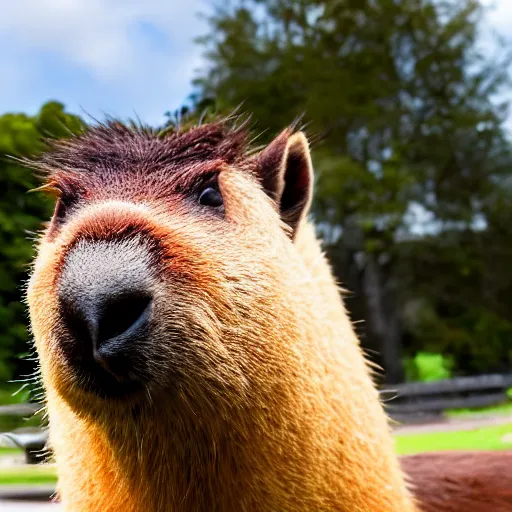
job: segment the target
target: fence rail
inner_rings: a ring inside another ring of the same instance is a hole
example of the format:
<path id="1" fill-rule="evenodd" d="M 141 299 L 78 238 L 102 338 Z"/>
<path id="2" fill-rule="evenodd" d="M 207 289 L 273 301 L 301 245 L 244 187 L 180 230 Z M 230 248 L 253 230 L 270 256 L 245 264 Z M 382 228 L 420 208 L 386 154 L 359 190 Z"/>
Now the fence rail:
<path id="1" fill-rule="evenodd" d="M 391 417 L 402 422 L 412 422 L 433 417 L 439 418 L 445 410 L 455 409 L 483 407 L 511 402 L 506 390 L 512 387 L 512 374 L 494 374 L 471 377 L 463 377 L 427 383 L 410 383 L 384 387 L 380 390 L 383 403 Z M 24 449 L 29 463 L 37 463 L 41 458 L 41 453 L 47 440 L 47 432 L 43 430 L 29 433 L 0 433 L 0 437 Z M 21 404 L 0 406 L 0 416 L 29 416 L 38 411 L 42 405 L 27 403 Z"/>
<path id="2" fill-rule="evenodd" d="M 0 416 L 29 416 L 39 411 L 42 407 L 42 405 L 37 403 L 19 403 L 21 404 L 16 404 L 0 405 Z"/>
<path id="3" fill-rule="evenodd" d="M 46 456 L 46 452 L 45 448 L 48 438 L 47 430 L 37 428 L 21 429 L 15 432 L 0 432 L 0 446 L 8 446 L 23 448 L 27 464 L 36 464 L 45 460 Z M 22 403 L 16 404 L 0 405 L 0 416 L 28 418 L 42 409 L 42 404 L 34 403 Z"/>
<path id="4" fill-rule="evenodd" d="M 512 374 L 494 374 L 471 377 L 462 377 L 433 382 L 419 383 L 420 382 L 383 387 L 381 393 L 383 403 L 390 416 L 401 421 L 413 421 L 417 419 L 423 419 L 427 416 L 440 416 L 445 410 L 484 407 L 506 403 L 510 401 L 507 391 L 512 385 Z"/>

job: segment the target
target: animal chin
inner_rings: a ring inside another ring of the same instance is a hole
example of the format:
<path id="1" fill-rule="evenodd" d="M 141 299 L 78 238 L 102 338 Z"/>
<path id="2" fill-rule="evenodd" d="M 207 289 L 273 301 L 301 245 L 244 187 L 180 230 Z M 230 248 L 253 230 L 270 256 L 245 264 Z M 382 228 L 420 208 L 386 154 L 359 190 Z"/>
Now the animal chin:
<path id="1" fill-rule="evenodd" d="M 133 380 L 121 382 L 107 372 L 95 371 L 94 375 L 90 375 L 85 379 L 80 379 L 81 383 L 79 385 L 86 391 L 105 399 L 121 399 L 130 398 L 142 392 L 144 388 L 144 384 L 137 380 Z"/>
<path id="2" fill-rule="evenodd" d="M 143 392 L 145 388 L 150 385 L 151 378 L 142 372 L 131 371 L 123 374 L 115 374 L 99 364 L 92 358 L 88 358 L 80 357 L 73 360 L 66 358 L 66 374 L 71 378 L 64 378 L 60 384 L 62 394 L 67 395 L 85 394 L 92 395 L 102 399 L 114 399 L 119 400 L 132 399 Z"/>

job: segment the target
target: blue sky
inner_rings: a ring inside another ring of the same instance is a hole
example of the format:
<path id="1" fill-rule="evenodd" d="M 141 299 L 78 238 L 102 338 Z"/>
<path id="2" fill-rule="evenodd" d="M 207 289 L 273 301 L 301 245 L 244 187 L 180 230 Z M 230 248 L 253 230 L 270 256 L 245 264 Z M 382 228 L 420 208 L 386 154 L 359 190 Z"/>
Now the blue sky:
<path id="1" fill-rule="evenodd" d="M 182 104 L 191 91 L 191 81 L 201 62 L 201 50 L 193 42 L 194 37 L 206 33 L 206 22 L 196 14 L 209 11 L 207 0 L 70 0 L 12 0 L 1 5 L 0 22 L 0 113 L 18 111 L 34 114 L 45 100 L 56 99 L 64 103 L 68 110 L 80 113 L 82 109 L 95 116 L 102 117 L 103 112 L 124 118 L 138 115 L 146 122 L 157 123 L 163 120 L 163 113 Z"/>
<path id="2" fill-rule="evenodd" d="M 193 43 L 193 38 L 206 32 L 206 22 L 197 16 L 199 12 L 207 12 L 211 3 L 207 0 L 12 0 L 3 3 L 0 17 L 0 113 L 18 111 L 33 113 L 47 100 L 56 99 L 64 103 L 69 111 L 80 113 L 82 109 L 100 119 L 104 113 L 124 118 L 136 115 L 148 123 L 157 124 L 163 121 L 165 111 L 174 109 L 182 104 L 190 93 L 195 70 L 201 66 L 201 49 Z M 512 33 L 512 0 L 485 0 L 485 4 L 495 4 L 495 9 L 488 15 L 488 26 L 506 37 Z"/>

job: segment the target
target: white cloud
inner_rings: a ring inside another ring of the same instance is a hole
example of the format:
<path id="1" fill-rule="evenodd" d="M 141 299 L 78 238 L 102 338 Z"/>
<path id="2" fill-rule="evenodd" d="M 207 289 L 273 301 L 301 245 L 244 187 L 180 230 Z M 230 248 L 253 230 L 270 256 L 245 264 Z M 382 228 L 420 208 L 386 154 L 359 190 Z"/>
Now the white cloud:
<path id="1" fill-rule="evenodd" d="M 483 54 L 495 59 L 496 55 L 503 55 L 503 42 L 508 48 L 506 49 L 509 53 L 512 45 L 512 0 L 481 0 L 482 5 L 485 7 L 485 21 L 481 31 L 480 48 Z M 501 89 L 494 99 L 497 103 L 506 102 L 512 102 L 512 94 L 509 87 L 507 86 Z M 504 125 L 505 129 L 509 136 L 512 137 L 512 117 L 509 116 Z M 512 72 L 510 68 L 508 72 Z"/>
<path id="2" fill-rule="evenodd" d="M 153 44 L 147 32 L 162 31 L 173 46 L 186 49 L 192 54 L 190 40 L 199 24 L 195 10 L 202 7 L 198 1 L 180 2 L 153 0 L 18 0 L 4 4 L 0 21 L 0 32 L 8 36 L 14 45 L 50 52 L 66 59 L 76 65 L 84 66 L 99 79 L 110 80 L 123 77 L 137 65 L 163 57 L 167 54 L 166 49 Z M 142 30 L 143 24 L 150 27 L 147 31 Z"/>
<path id="3" fill-rule="evenodd" d="M 509 0 L 481 0 L 482 4 L 487 8 L 487 21 L 490 27 L 503 37 L 509 39 L 512 37 L 512 2 Z"/>
<path id="4" fill-rule="evenodd" d="M 63 100 L 75 111 L 82 107 L 87 111 L 101 116 L 101 111 L 122 116 L 132 116 L 135 112 L 150 123 L 160 122 L 166 109 L 178 107 L 191 91 L 191 80 L 201 61 L 201 49 L 193 43 L 193 38 L 204 33 L 207 26 L 197 16 L 198 11 L 208 11 L 206 0 L 190 0 L 186 2 L 166 0 L 15 0 L 4 4 L 0 18 L 0 41 L 2 45 L 0 56 L 0 74 L 10 79 L 0 81 L 0 110 L 32 110 L 49 98 Z M 28 97 L 30 105 L 25 106 Z"/>

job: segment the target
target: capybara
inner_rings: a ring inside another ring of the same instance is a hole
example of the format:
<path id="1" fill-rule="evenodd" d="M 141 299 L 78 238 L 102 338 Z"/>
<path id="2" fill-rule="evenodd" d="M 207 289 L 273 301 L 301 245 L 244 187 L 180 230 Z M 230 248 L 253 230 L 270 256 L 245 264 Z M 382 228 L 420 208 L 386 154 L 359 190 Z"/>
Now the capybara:
<path id="1" fill-rule="evenodd" d="M 46 174 L 45 189 L 58 195 L 54 216 L 41 237 L 28 291 L 30 314 L 46 396 L 51 442 L 58 468 L 58 494 L 65 509 L 72 512 L 273 511 L 410 512 L 416 509 L 402 474 L 385 413 L 337 286 L 308 217 L 314 177 L 305 134 L 287 128 L 262 150 L 251 150 L 247 127 L 223 120 L 166 133 L 109 120 L 73 138 L 58 142 L 32 166 Z"/>

